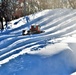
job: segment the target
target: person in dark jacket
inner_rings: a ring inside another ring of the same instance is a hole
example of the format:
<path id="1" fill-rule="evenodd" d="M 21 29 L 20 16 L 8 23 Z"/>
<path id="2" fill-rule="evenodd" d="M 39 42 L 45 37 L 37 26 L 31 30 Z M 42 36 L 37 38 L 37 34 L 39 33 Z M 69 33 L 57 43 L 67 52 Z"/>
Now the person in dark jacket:
<path id="1" fill-rule="evenodd" d="M 27 15 L 26 18 L 27 24 L 30 20 L 30 19 Z"/>
<path id="2" fill-rule="evenodd" d="M 4 29 L 3 22 L 3 18 L 1 8 L 0 10 L 0 20 L 1 24 L 0 25 L 0 29 L 3 30 Z"/>

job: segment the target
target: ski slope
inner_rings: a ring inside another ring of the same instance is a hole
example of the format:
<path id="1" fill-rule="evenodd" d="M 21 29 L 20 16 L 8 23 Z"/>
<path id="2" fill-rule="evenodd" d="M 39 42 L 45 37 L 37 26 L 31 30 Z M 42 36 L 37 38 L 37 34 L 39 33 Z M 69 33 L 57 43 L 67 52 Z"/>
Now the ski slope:
<path id="1" fill-rule="evenodd" d="M 6 29 L 1 33 L 0 34 L 0 75 L 35 75 L 73 75 L 72 73 L 76 72 L 76 37 L 76 10 L 72 9 L 58 9 L 48 10 L 49 9 L 36 13 L 32 14 L 28 16 L 30 18 L 30 22 L 28 24 L 26 21 L 26 17 L 22 17 L 16 20 L 11 21 L 8 25 L 8 28 Z M 41 26 L 41 30 L 45 31 L 44 33 L 31 35 L 22 36 L 22 30 L 26 29 L 28 30 L 32 24 L 39 24 Z"/>

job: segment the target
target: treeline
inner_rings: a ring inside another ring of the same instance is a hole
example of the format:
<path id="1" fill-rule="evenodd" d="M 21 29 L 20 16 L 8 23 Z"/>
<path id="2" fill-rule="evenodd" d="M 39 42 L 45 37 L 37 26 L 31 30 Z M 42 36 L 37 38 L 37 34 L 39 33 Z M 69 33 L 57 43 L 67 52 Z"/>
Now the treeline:
<path id="1" fill-rule="evenodd" d="M 9 11 L 9 13 L 12 17 L 13 19 L 16 18 L 30 14 L 40 11 L 45 9 L 49 9 L 62 8 L 71 8 L 75 9 L 76 7 L 76 0 L 0 0 L 1 1 L 6 1 L 6 2 L 8 6 L 7 7 Z"/>

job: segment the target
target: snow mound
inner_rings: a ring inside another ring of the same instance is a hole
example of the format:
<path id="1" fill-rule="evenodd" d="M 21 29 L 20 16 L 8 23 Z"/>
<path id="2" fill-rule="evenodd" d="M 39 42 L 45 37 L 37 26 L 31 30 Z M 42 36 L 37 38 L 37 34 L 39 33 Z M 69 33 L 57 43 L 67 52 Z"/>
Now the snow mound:
<path id="1" fill-rule="evenodd" d="M 53 44 L 46 46 L 40 50 L 36 51 L 31 51 L 27 53 L 32 54 L 36 54 L 41 55 L 45 55 L 49 56 L 57 54 L 60 52 L 68 49 L 68 50 L 72 50 L 68 47 L 68 44 L 64 43 L 57 43 Z"/>

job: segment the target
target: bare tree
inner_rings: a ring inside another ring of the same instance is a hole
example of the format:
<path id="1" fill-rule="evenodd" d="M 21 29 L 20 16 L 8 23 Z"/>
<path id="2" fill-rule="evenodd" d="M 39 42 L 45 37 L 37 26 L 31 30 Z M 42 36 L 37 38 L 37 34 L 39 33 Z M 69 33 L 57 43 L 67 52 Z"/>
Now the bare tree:
<path id="1" fill-rule="evenodd" d="M 70 5 L 73 9 L 76 9 L 76 0 L 68 0 L 68 1 Z"/>
<path id="2" fill-rule="evenodd" d="M 46 9 L 50 9 L 61 8 L 71 8 L 71 6 L 74 10 L 76 7 L 76 1 L 74 0 L 6 0 L 8 3 L 8 9 L 10 13 L 10 15 L 12 15 L 14 17 L 19 17 L 27 15 L 32 13 Z"/>

